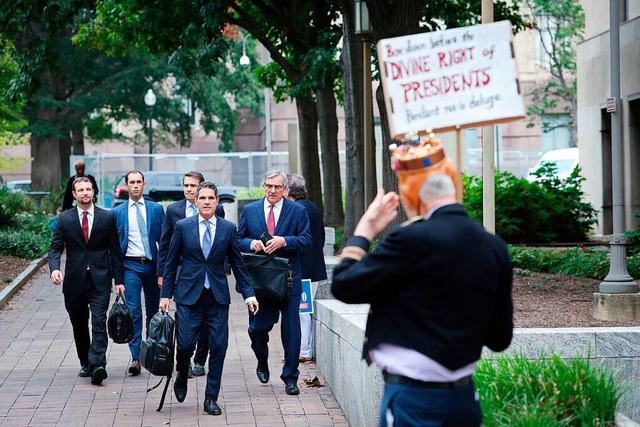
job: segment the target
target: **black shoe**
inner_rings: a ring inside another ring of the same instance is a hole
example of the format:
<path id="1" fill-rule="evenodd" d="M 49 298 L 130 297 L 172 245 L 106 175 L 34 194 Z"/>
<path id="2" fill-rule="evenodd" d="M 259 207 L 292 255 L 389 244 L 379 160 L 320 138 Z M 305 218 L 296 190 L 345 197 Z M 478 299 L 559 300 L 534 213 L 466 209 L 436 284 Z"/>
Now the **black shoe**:
<path id="1" fill-rule="evenodd" d="M 92 372 L 90 366 L 87 364 L 83 365 L 82 365 L 81 369 L 78 373 L 78 377 L 87 378 L 85 377 L 90 377 L 92 376 Z"/>
<path id="2" fill-rule="evenodd" d="M 260 382 L 264 384 L 269 382 L 270 373 L 266 362 L 265 364 L 259 362 L 256 371 L 257 376 Z"/>
<path id="3" fill-rule="evenodd" d="M 108 376 L 107 372 L 105 368 L 101 366 L 96 366 L 98 367 L 95 367 L 91 376 L 91 384 L 96 385 L 100 385 Z"/>
<path id="4" fill-rule="evenodd" d="M 191 375 L 195 377 L 203 376 L 207 374 L 206 373 L 204 366 L 201 365 L 196 363 L 193 368 L 190 372 Z"/>
<path id="5" fill-rule="evenodd" d="M 140 375 L 141 371 L 141 364 L 139 360 L 135 359 L 132 362 L 131 366 L 129 367 L 128 371 L 132 376 L 136 376 Z"/>
<path id="6" fill-rule="evenodd" d="M 298 387 L 295 383 L 289 383 L 285 385 L 285 390 L 287 395 L 297 395 L 301 392 L 300 391 Z"/>
<path id="7" fill-rule="evenodd" d="M 177 375 L 174 381 L 174 391 L 177 401 L 181 403 L 185 400 L 187 394 L 188 388 L 188 379 L 187 374 L 181 372 L 177 372 Z"/>
<path id="8" fill-rule="evenodd" d="M 206 397 L 204 404 L 204 410 L 207 414 L 212 415 L 221 415 L 222 411 L 220 407 L 214 399 L 210 397 Z"/>

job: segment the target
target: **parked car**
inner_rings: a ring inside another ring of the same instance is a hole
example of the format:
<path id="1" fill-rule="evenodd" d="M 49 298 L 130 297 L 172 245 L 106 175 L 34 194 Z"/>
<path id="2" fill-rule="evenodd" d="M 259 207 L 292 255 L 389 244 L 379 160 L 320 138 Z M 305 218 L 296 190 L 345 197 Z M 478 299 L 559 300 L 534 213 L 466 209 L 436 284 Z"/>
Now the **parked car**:
<path id="1" fill-rule="evenodd" d="M 30 192 L 31 190 L 31 180 L 16 180 L 12 181 L 8 181 L 5 186 L 9 189 L 10 192 Z"/>
<path id="2" fill-rule="evenodd" d="M 177 201 L 184 198 L 184 194 L 182 184 L 184 173 L 178 172 L 152 171 L 146 172 L 142 171 L 146 184 L 143 194 L 143 198 L 157 202 L 164 201 Z M 113 208 L 129 199 L 124 174 L 117 183 L 113 192 Z M 234 203 L 236 195 L 236 187 L 228 186 L 218 186 L 219 198 L 220 203 Z"/>
<path id="3" fill-rule="evenodd" d="M 551 163 L 555 165 L 556 169 L 556 176 L 562 180 L 567 179 L 578 166 L 579 160 L 579 150 L 576 146 L 572 148 L 558 149 L 549 151 L 543 154 L 534 167 L 529 170 L 529 174 L 527 179 L 531 182 L 536 182 L 539 178 L 534 175 L 534 172 L 538 170 L 544 163 Z"/>

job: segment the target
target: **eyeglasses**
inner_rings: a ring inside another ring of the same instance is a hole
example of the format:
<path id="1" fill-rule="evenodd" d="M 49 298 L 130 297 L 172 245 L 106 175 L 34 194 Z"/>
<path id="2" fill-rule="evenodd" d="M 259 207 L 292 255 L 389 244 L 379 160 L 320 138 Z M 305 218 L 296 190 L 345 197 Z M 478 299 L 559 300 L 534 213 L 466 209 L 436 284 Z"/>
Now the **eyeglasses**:
<path id="1" fill-rule="evenodd" d="M 264 187 L 269 190 L 274 190 L 279 191 L 283 189 L 285 187 L 282 185 L 278 185 L 264 184 Z"/>

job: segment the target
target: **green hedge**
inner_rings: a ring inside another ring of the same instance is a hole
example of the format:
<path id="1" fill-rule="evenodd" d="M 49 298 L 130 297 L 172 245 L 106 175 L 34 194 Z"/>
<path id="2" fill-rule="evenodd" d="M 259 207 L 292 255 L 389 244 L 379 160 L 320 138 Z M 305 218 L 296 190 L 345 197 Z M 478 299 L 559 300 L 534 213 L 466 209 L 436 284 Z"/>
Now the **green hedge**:
<path id="1" fill-rule="evenodd" d="M 573 248 L 560 250 L 548 249 L 543 249 L 509 246 L 510 256 L 514 267 L 537 272 L 570 275 L 601 280 L 608 274 L 610 263 L 608 250 L 594 250 L 579 248 Z M 635 279 L 640 278 L 640 254 L 627 256 L 627 268 L 630 275 Z"/>
<path id="2" fill-rule="evenodd" d="M 42 256 L 47 252 L 52 236 L 52 231 L 49 225 L 53 217 L 52 215 L 32 214 L 20 214 L 15 216 L 13 223 L 17 225 L 0 227 L 0 254 L 5 255 L 13 255 L 21 258 L 32 259 Z"/>
<path id="3" fill-rule="evenodd" d="M 617 386 L 613 375 L 600 365 L 591 365 L 588 359 L 574 359 L 567 361 L 556 355 L 549 357 L 542 355 L 539 359 L 531 360 L 521 355 L 516 356 L 502 355 L 495 359 L 481 360 L 476 367 L 474 378 L 486 427 L 503 426 L 517 427 L 558 426 L 602 426 L 615 424 L 616 409 L 622 394 L 621 388 Z"/>
<path id="4" fill-rule="evenodd" d="M 547 164 L 538 170 L 539 180 L 532 183 L 523 178 L 519 178 L 508 172 L 498 172 L 495 176 L 495 221 L 496 233 L 509 243 L 554 242 L 571 242 L 584 241 L 596 222 L 597 211 L 589 204 L 582 201 L 583 195 L 581 185 L 584 180 L 577 168 L 567 180 L 559 180 L 555 175 L 555 166 Z M 471 176 L 463 176 L 464 192 L 464 203 L 472 219 L 482 222 L 483 197 L 483 183 L 481 177 Z"/>

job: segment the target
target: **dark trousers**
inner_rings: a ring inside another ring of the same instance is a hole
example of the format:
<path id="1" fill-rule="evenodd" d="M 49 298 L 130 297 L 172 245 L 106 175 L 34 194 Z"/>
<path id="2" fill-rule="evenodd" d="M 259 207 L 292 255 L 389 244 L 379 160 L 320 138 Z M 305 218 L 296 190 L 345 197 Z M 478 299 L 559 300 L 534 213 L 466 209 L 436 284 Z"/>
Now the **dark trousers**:
<path id="1" fill-rule="evenodd" d="M 87 274 L 84 292 L 79 294 L 64 293 L 65 307 L 68 313 L 72 328 L 78 357 L 81 365 L 100 366 L 106 366 L 106 353 L 108 342 L 106 327 L 106 319 L 110 296 L 110 292 L 97 292 L 89 274 Z M 91 319 L 91 335 L 89 331 L 89 319 Z"/>
<path id="2" fill-rule="evenodd" d="M 177 339 L 176 370 L 187 375 L 189 367 L 189 363 L 194 351 L 195 346 L 204 328 L 208 329 L 209 351 L 209 361 L 205 396 L 217 401 L 219 393 L 224 361 L 228 345 L 228 318 L 229 306 L 217 303 L 212 292 L 204 288 L 196 304 L 192 305 L 177 304 Z"/>
<path id="3" fill-rule="evenodd" d="M 472 382 L 465 386 L 454 388 L 435 388 L 416 385 L 386 383 L 380 409 L 380 427 L 403 427 L 407 426 L 424 427 L 477 427 L 481 425 L 482 415 L 479 404 L 476 399 L 474 386 Z"/>
<path id="4" fill-rule="evenodd" d="M 156 270 L 153 263 L 142 264 L 137 261 L 124 259 L 124 273 L 125 297 L 127 304 L 133 315 L 134 327 L 134 333 L 133 338 L 129 345 L 130 352 L 133 360 L 138 360 L 139 356 L 142 339 L 142 318 L 143 320 L 141 295 L 144 291 L 145 305 L 145 323 L 147 331 L 151 319 L 158 310 L 160 295 L 160 289 L 157 283 Z"/>
<path id="5" fill-rule="evenodd" d="M 266 366 L 269 352 L 268 346 L 269 334 L 281 313 L 282 317 L 281 324 L 281 338 L 284 348 L 285 363 L 280 377 L 285 384 L 298 382 L 299 372 L 298 368 L 301 342 L 301 333 L 299 311 L 300 295 L 292 295 L 285 301 L 259 301 L 260 307 L 257 315 L 250 314 L 248 333 L 251 339 L 251 346 L 259 363 Z"/>
<path id="6" fill-rule="evenodd" d="M 209 337 L 207 325 L 203 323 L 201 334 L 196 346 L 195 354 L 194 359 L 194 363 L 202 366 L 206 366 L 205 365 L 209 351 Z"/>

